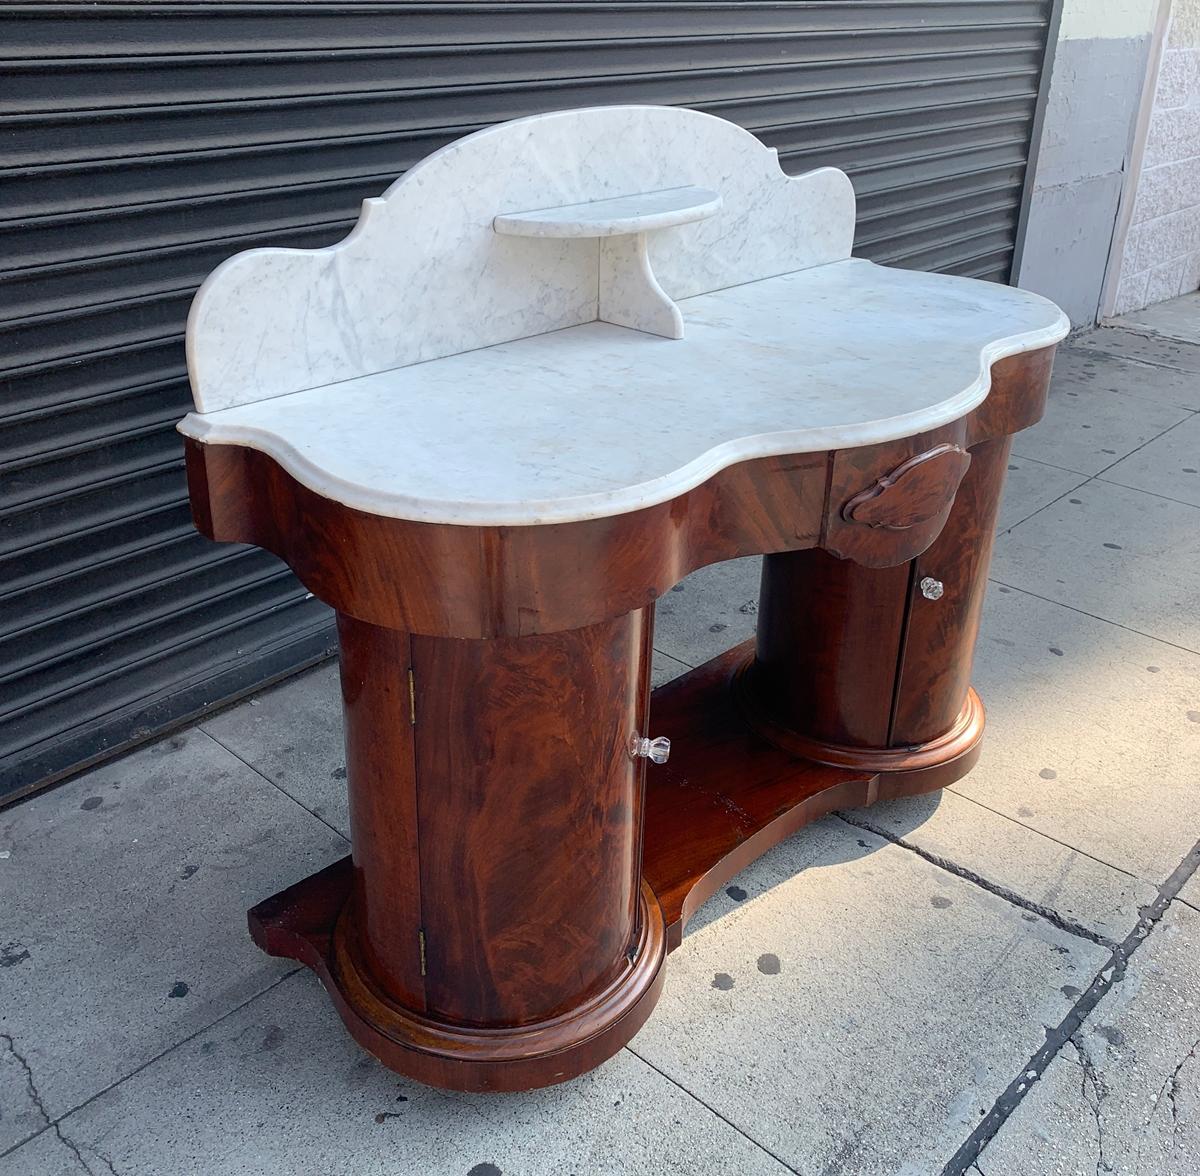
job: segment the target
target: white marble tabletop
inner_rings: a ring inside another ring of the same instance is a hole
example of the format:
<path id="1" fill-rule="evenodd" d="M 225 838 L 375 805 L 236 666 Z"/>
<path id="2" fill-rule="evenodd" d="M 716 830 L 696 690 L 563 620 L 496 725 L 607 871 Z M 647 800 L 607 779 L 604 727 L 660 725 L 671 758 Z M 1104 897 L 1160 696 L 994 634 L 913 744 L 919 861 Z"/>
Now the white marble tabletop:
<path id="1" fill-rule="evenodd" d="M 687 337 L 673 340 L 597 321 L 184 418 L 180 431 L 203 442 L 246 445 L 271 455 L 305 486 L 347 505 L 379 515 L 444 524 L 513 525 L 571 521 L 622 513 L 674 498 L 732 464 L 755 457 L 852 447 L 904 437 L 959 418 L 988 394 L 990 364 L 1006 356 L 1051 345 L 1066 335 L 1070 323 L 1055 305 L 1029 292 L 961 278 L 886 268 L 849 258 L 678 300 Z"/>

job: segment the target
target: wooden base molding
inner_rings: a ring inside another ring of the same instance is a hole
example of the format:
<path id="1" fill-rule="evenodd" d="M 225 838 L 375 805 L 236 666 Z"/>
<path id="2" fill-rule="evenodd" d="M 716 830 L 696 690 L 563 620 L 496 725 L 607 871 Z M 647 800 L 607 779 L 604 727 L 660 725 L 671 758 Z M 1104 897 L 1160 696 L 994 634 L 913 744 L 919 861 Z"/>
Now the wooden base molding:
<path id="1" fill-rule="evenodd" d="M 588 1071 L 625 1045 L 647 1019 L 662 989 L 664 955 L 679 945 L 688 919 L 705 900 L 771 847 L 830 811 L 940 788 L 970 768 L 979 747 L 979 731 L 965 753 L 957 735 L 886 761 L 892 769 L 826 765 L 794 754 L 758 732 L 730 700 L 754 643 L 747 642 L 654 692 L 655 725 L 680 751 L 649 779 L 646 791 L 643 872 L 636 938 L 620 971 L 606 986 L 566 1013 L 526 1024 L 490 1028 L 439 1020 L 402 1005 L 376 976 L 360 938 L 352 859 L 347 857 L 253 908 L 249 913 L 250 935 L 269 954 L 296 959 L 318 973 L 355 1040 L 390 1067 L 430 1085 L 466 1091 L 514 1091 L 554 1084 Z M 970 714 L 983 714 L 973 691 Z"/>
<path id="2" fill-rule="evenodd" d="M 753 676 L 753 657 L 736 669 L 733 681 L 733 693 L 747 724 L 767 741 L 798 757 L 821 764 L 866 772 L 898 773 L 925 770 L 954 763 L 964 774 L 978 759 L 985 727 L 985 711 L 978 694 L 970 687 L 964 706 L 952 725 L 945 733 L 923 743 L 890 747 L 870 747 L 832 743 L 807 737 L 776 722 L 760 706 L 749 681 Z"/>
<path id="3" fill-rule="evenodd" d="M 299 960 L 319 976 L 349 1031 L 358 1043 L 391 1069 L 444 1089 L 477 1092 L 510 1092 L 533 1089 L 562 1082 L 594 1068 L 622 1048 L 645 1023 L 661 992 L 666 944 L 663 916 L 651 889 L 643 883 L 640 904 L 640 929 L 624 967 L 607 986 L 570 1011 L 540 1022 L 493 1028 L 440 1021 L 403 1006 L 383 989 L 360 950 L 354 915 L 354 866 L 348 856 L 251 909 L 247 918 L 252 939 L 270 955 Z"/>

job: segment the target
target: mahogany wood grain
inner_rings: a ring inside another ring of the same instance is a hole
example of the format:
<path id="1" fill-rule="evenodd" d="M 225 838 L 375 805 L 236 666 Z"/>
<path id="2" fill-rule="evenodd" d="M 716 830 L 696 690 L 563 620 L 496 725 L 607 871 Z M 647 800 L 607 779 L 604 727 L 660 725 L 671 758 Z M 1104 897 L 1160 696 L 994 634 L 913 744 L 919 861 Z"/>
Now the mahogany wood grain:
<path id="1" fill-rule="evenodd" d="M 339 616 L 340 665 L 351 833 L 355 864 L 354 915 L 367 964 L 381 986 L 409 1008 L 425 1009 L 425 984 L 421 968 L 418 937 L 422 924 L 418 855 L 417 790 L 414 729 L 411 723 L 407 670 L 411 663 L 409 635 Z"/>
<path id="2" fill-rule="evenodd" d="M 185 441 L 195 525 L 212 539 L 258 544 L 284 558 L 311 591 L 340 611 L 373 624 L 427 636 L 472 637 L 517 636 L 579 628 L 646 606 L 695 568 L 745 555 L 820 547 L 877 567 L 909 561 L 930 544 L 940 525 L 937 517 L 903 531 L 887 532 L 842 519 L 844 503 L 907 460 L 942 444 L 966 446 L 1013 432 L 1041 416 L 1053 348 L 1000 360 L 992 369 L 993 388 L 985 402 L 959 421 L 917 437 L 853 450 L 756 459 L 732 466 L 669 502 L 625 514 L 573 523 L 511 527 L 450 526 L 414 522 L 356 511 L 307 489 L 267 456 L 250 448 Z"/>
<path id="3" fill-rule="evenodd" d="M 972 449 L 984 441 L 1010 436 L 1036 424 L 1044 414 L 1050 383 L 1056 347 L 1049 347 L 1003 359 L 992 365 L 990 372 L 991 387 L 985 400 L 967 416 L 967 447 Z"/>
<path id="4" fill-rule="evenodd" d="M 672 755 L 666 765 L 652 766 L 647 773 L 644 875 L 661 902 L 670 949 L 679 944 L 688 917 L 727 881 L 779 841 L 832 809 L 870 804 L 877 792 L 876 774 L 831 768 L 799 759 L 763 739 L 745 721 L 730 696 L 736 671 L 754 654 L 751 640 L 655 690 L 651 704 L 653 730 L 672 739 Z"/>
<path id="5" fill-rule="evenodd" d="M 907 459 L 847 502 L 842 511 L 843 518 L 850 522 L 892 531 L 902 531 L 926 524 L 942 515 L 948 499 L 952 499 L 970 462 L 970 455 L 957 445 L 944 443 Z"/>
<path id="6" fill-rule="evenodd" d="M 937 538 L 925 552 L 907 565 L 878 568 L 835 558 L 821 550 L 773 554 L 764 558 L 759 610 L 757 657 L 746 672 L 741 698 L 749 717 L 765 735 L 793 752 L 831 764 L 889 770 L 977 752 L 983 726 L 983 708 L 969 696 L 970 674 L 1010 444 L 1006 437 L 978 444 Z M 939 582 L 943 595 L 937 600 L 926 599 L 919 585 L 927 577 Z M 905 749 L 917 749 L 914 761 Z"/>
<path id="7" fill-rule="evenodd" d="M 661 992 L 665 951 L 664 925 L 654 896 L 647 885 L 642 886 L 642 918 L 632 958 L 609 986 L 569 1014 L 544 1023 L 501 1029 L 478 1029 L 441 1022 L 400 1007 L 380 993 L 358 969 L 356 957 L 347 950 L 345 928 L 353 884 L 353 863 L 348 856 L 254 907 L 247 916 L 252 938 L 266 953 L 303 962 L 319 976 L 345 1025 L 358 1043 L 392 1069 L 430 1085 L 470 1092 L 522 1091 L 561 1082 L 588 1071 L 616 1053 L 643 1026 Z"/>
<path id="8" fill-rule="evenodd" d="M 984 708 L 977 694 L 969 688 L 964 704 L 949 728 L 925 743 L 874 747 L 834 743 L 809 736 L 765 713 L 760 706 L 758 697 L 746 690 L 746 669 L 735 678 L 734 695 L 748 724 L 767 741 L 797 757 L 830 766 L 892 775 L 935 772 L 943 784 L 952 782 L 970 769 L 979 757 L 985 724 Z"/>
<path id="9" fill-rule="evenodd" d="M 965 418 L 939 429 L 896 441 L 850 450 L 839 450 L 831 455 L 829 499 L 820 545 L 827 552 L 870 568 L 886 567 L 910 561 L 932 542 L 947 519 L 965 466 L 962 451 L 969 427 Z M 859 511 L 870 514 L 870 504 L 878 498 L 881 512 L 887 511 L 908 525 L 892 528 L 872 524 L 869 518 L 854 517 Z"/>
<path id="10" fill-rule="evenodd" d="M 423 1080 L 464 1089 L 508 1089 L 556 1081 L 596 1064 L 622 1045 L 653 1007 L 665 945 L 660 908 L 642 879 L 641 849 L 644 761 L 630 754 L 631 735 L 645 728 L 652 634 L 649 608 L 595 626 L 551 634 L 486 640 L 417 637 L 339 616 L 354 868 L 334 880 L 345 896 L 335 910 L 307 891 L 259 909 L 251 921 L 267 949 L 295 956 L 325 975 L 348 1025 L 373 1052 Z M 306 912 L 315 903 L 323 911 L 316 931 Z"/>
<path id="11" fill-rule="evenodd" d="M 426 1010 L 438 1019 L 479 1026 L 521 1025 L 560 1016 L 609 984 L 625 964 L 635 934 L 640 881 L 641 761 L 630 756 L 630 738 L 645 725 L 643 684 L 649 679 L 649 627 L 644 609 L 596 626 L 554 634 L 486 640 L 413 638 L 421 888 L 427 961 Z"/>
<path id="12" fill-rule="evenodd" d="M 768 458 L 730 467 L 682 497 L 641 511 L 575 523 L 517 527 L 442 526 L 367 514 L 322 497 L 295 480 L 272 459 L 252 449 L 225 445 L 208 446 L 187 440 L 188 470 L 198 528 L 213 539 L 254 543 L 284 558 L 311 591 L 340 611 L 375 624 L 429 636 L 476 638 L 531 635 L 582 627 L 647 606 L 696 567 L 762 551 L 811 547 L 818 538 L 825 494 L 826 454 Z"/>
<path id="13" fill-rule="evenodd" d="M 757 630 L 757 658 L 745 684 L 754 708 L 778 724 L 823 742 L 868 747 L 887 746 L 896 674 L 903 636 L 911 568 L 906 564 L 881 569 L 867 568 L 818 550 L 768 555 L 763 559 Z"/>
<path id="14" fill-rule="evenodd" d="M 937 737 L 955 721 L 967 697 L 1001 498 L 1011 442 L 1008 437 L 982 443 L 973 451 L 973 462 L 959 490 L 949 521 L 931 547 L 915 561 L 911 596 L 889 745 L 921 745 Z M 943 595 L 934 601 L 923 596 L 918 585 L 927 577 L 942 583 Z"/>
<path id="15" fill-rule="evenodd" d="M 876 568 L 837 559 L 820 550 L 775 554 L 764 558 L 759 610 L 757 655 L 746 670 L 739 698 L 749 719 L 764 736 L 793 753 L 831 764 L 880 771 L 919 767 L 978 753 L 983 729 L 983 707 L 969 693 L 970 674 L 1009 447 L 1007 438 L 979 444 L 941 533 L 928 550 L 906 566 Z M 925 576 L 940 582 L 941 598 L 927 599 L 919 587 Z"/>
<path id="16" fill-rule="evenodd" d="M 798 758 L 762 738 L 730 701 L 738 670 L 754 653 L 750 640 L 653 692 L 654 727 L 674 741 L 670 761 L 647 772 L 643 872 L 655 917 L 634 960 L 653 958 L 655 934 L 665 931 L 667 951 L 679 945 L 689 917 L 717 890 L 774 844 L 829 812 L 942 787 L 967 769 L 960 763 L 889 773 L 828 766 Z M 484 1084 L 464 1085 L 452 1057 L 469 1044 L 496 1040 L 497 1030 L 461 1028 L 387 1007 L 356 981 L 349 994 L 336 991 L 346 983 L 336 967 L 339 917 L 352 890 L 353 871 L 349 857 L 259 905 L 249 914 L 254 940 L 271 953 L 297 959 L 321 973 L 356 1036 L 377 1056 L 424 1081 L 465 1089 L 518 1089 L 519 1085 L 503 1085 L 502 1067 L 483 1071 Z M 507 1062 L 519 1063 L 544 1026 L 534 1026 L 529 1034 L 498 1035 Z M 423 1057 L 395 1050 L 410 1032 L 445 1055 L 428 1063 L 442 1077 L 430 1077 Z M 580 1072 L 608 1055 L 587 1041 L 585 1059 L 560 1057 L 558 1067 Z M 640 1005 L 652 1004 L 658 988 L 647 988 Z M 484 1066 L 479 1056 L 470 1065 Z"/>

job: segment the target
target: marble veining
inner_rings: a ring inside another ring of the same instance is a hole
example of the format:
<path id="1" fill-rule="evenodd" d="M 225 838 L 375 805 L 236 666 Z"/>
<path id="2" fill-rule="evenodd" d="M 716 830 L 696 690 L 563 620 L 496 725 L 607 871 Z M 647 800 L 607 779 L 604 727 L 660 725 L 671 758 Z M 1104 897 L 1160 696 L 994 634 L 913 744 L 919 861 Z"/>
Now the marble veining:
<path id="1" fill-rule="evenodd" d="M 672 339 L 683 339 L 685 332 L 683 315 L 678 304 L 667 295 L 653 273 L 649 255 L 649 245 L 646 232 L 632 235 L 610 236 L 600 242 L 597 318 L 602 321 L 643 331 Z"/>
<path id="2" fill-rule="evenodd" d="M 600 318 L 602 248 L 611 238 L 507 235 L 494 230 L 497 216 L 694 187 L 718 194 L 721 206 L 704 218 L 648 231 L 645 257 L 633 255 L 658 287 L 632 280 L 635 306 L 627 312 L 609 302 L 608 314 L 661 333 L 678 333 L 663 300 L 673 301 L 842 259 L 850 255 L 855 218 L 854 192 L 845 174 L 829 167 L 791 178 L 781 170 L 776 153 L 742 128 L 714 116 L 680 108 L 630 105 L 557 112 L 501 124 L 449 144 L 408 171 L 380 197 L 365 200 L 358 224 L 344 240 L 320 250 L 253 249 L 232 257 L 212 272 L 193 301 L 187 329 L 187 356 L 196 408 L 208 413 L 592 322 Z M 616 280 L 607 282 L 611 295 L 627 293 Z"/>
<path id="3" fill-rule="evenodd" d="M 891 269 L 846 258 L 681 299 L 688 334 L 682 343 L 596 321 L 418 364 L 351 378 L 267 400 L 187 416 L 180 431 L 201 441 L 251 446 L 272 456 L 309 488 L 350 506 L 381 515 L 448 524 L 511 525 L 563 522 L 622 513 L 674 498 L 732 464 L 755 457 L 858 446 L 908 436 L 959 418 L 986 398 L 992 363 L 1006 356 L 1055 344 L 1070 328 L 1057 306 L 1029 292 L 957 277 Z"/>

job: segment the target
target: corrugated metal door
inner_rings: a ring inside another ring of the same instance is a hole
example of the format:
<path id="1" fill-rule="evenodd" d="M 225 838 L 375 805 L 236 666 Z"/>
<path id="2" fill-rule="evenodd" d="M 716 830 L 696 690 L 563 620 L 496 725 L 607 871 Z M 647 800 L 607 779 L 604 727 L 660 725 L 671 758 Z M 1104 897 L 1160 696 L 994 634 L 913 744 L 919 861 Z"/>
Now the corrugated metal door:
<path id="1" fill-rule="evenodd" d="M 1009 275 L 1052 0 L 857 0 L 779 3 L 275 3 L 10 3 L 0 10 L 2 222 L 0 461 L 0 796 L 13 796 L 325 654 L 334 644 L 327 611 L 265 553 L 204 542 L 190 528 L 175 420 L 190 406 L 182 343 L 187 306 L 198 283 L 223 257 L 255 245 L 317 246 L 338 240 L 353 224 L 359 203 L 440 144 L 492 122 L 556 108 L 614 102 L 685 103 L 740 122 L 777 147 L 789 171 L 836 163 L 853 175 L 860 198 L 859 253 L 882 261 L 1006 281 Z"/>

